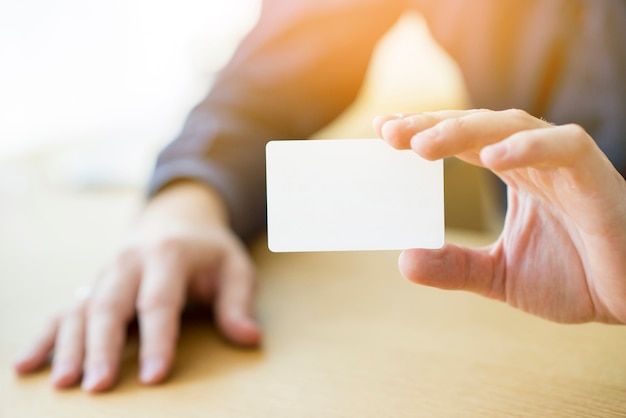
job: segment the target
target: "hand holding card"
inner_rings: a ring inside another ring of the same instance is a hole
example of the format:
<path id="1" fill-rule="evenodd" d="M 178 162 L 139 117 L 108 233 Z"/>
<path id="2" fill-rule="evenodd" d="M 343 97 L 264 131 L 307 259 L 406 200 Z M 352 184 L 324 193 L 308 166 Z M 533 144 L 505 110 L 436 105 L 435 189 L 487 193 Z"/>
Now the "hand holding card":
<path id="1" fill-rule="evenodd" d="M 285 140 L 269 142 L 266 148 L 267 168 L 268 240 L 270 250 L 277 252 L 370 250 L 396 250 L 410 248 L 440 248 L 444 242 L 443 161 L 427 161 L 409 150 L 396 150 L 379 139 L 350 140 Z"/>

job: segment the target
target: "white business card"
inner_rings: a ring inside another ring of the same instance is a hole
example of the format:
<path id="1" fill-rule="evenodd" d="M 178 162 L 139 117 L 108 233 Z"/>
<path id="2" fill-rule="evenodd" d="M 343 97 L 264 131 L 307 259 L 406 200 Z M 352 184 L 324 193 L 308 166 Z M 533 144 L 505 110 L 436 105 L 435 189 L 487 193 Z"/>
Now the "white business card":
<path id="1" fill-rule="evenodd" d="M 345 140 L 282 140 L 268 142 L 266 149 L 268 245 L 270 250 L 277 252 L 336 251 L 367 250 L 397 250 L 411 248 L 440 248 L 444 243 L 443 161 L 426 161 L 410 150 L 396 150 L 380 139 L 349 139 Z"/>

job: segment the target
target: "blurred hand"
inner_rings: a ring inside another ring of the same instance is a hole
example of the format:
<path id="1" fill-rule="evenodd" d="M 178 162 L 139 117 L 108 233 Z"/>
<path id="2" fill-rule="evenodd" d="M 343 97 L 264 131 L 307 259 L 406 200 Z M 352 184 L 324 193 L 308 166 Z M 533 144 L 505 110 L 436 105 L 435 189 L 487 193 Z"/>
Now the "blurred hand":
<path id="1" fill-rule="evenodd" d="M 439 250 L 409 249 L 400 254 L 399 266 L 404 276 L 417 283 L 447 289 L 463 289 L 504 301 L 527 312 L 560 322 L 600 321 L 610 323 L 626 323 L 626 183 L 592 139 L 581 127 L 574 125 L 555 126 L 517 110 L 502 111 L 472 110 L 386 116 L 376 118 L 373 126 L 380 136 L 395 148 L 410 148 L 426 159 L 432 160 L 455 156 L 467 162 L 490 169 L 508 185 L 508 205 L 504 228 L 498 240 L 486 248 L 474 249 L 448 244 Z"/>
<path id="2" fill-rule="evenodd" d="M 68 387 L 76 384 L 82 379 L 83 390 L 94 392 L 109 389 L 115 382 L 129 322 L 137 316 L 140 332 L 140 380 L 150 385 L 166 379 L 174 358 L 181 313 L 188 299 L 195 302 L 213 305 L 218 328 L 232 342 L 244 345 L 257 345 L 260 340 L 260 331 L 251 313 L 255 278 L 254 267 L 244 247 L 230 230 L 221 201 L 205 187 L 191 182 L 180 182 L 168 187 L 152 199 L 140 217 L 128 243 L 107 267 L 88 297 L 51 322 L 39 338 L 14 366 L 19 373 L 30 373 L 45 364 L 53 351 L 51 380 L 56 387 Z"/>

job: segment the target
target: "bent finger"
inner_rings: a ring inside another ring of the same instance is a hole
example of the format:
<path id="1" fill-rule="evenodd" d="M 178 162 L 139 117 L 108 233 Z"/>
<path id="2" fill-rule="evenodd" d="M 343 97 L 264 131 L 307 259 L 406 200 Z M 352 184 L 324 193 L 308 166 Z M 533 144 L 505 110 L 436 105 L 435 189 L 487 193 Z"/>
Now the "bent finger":
<path id="1" fill-rule="evenodd" d="M 233 342 L 243 345 L 258 345 L 261 339 L 261 333 L 253 312 L 253 304 L 255 292 L 256 273 L 251 261 L 244 253 L 242 249 L 230 254 L 224 261 L 220 274 L 218 291 L 215 308 L 218 325 L 224 335 Z"/>
<path id="2" fill-rule="evenodd" d="M 560 126 L 553 126 L 517 132 L 500 142 L 487 146 L 481 150 L 480 155 L 481 160 L 485 166 L 493 170 L 503 171 L 523 167 L 545 168 L 554 167 L 565 167 L 572 166 L 591 154 L 597 155 L 597 146 L 591 137 L 578 125 L 571 124 Z"/>
<path id="3" fill-rule="evenodd" d="M 623 197 L 626 184 L 621 175 L 590 136 L 578 125 L 572 124 L 517 132 L 499 143 L 484 148 L 479 155 L 484 166 L 499 173 L 502 178 L 519 187 L 523 184 L 520 179 L 545 191 L 553 190 L 556 202 L 563 213 L 573 217 L 581 228 L 588 233 L 600 236 L 604 236 L 614 230 L 616 225 L 620 225 L 625 203 Z M 530 170 L 513 170 L 528 168 Z M 512 170 L 511 176 L 507 170 Z"/>

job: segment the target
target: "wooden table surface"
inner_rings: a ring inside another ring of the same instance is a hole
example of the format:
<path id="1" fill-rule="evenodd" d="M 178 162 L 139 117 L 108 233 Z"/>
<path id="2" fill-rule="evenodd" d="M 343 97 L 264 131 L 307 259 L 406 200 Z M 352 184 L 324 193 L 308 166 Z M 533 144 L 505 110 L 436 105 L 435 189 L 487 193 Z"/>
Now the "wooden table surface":
<path id="1" fill-rule="evenodd" d="M 39 171 L 19 164 L 0 167 L 0 417 L 179 417 L 424 417 L 504 416 L 593 417 L 626 416 L 626 328 L 596 324 L 558 325 L 524 314 L 497 302 L 461 292 L 447 292 L 416 286 L 402 279 L 397 270 L 397 252 L 270 254 L 261 238 L 253 250 L 261 276 L 257 309 L 266 337 L 260 350 L 242 350 L 226 344 L 216 333 L 208 318 L 198 314 L 185 318 L 173 374 L 166 384 L 148 388 L 137 383 L 137 340 L 132 338 L 125 352 L 121 376 L 115 390 L 101 395 L 86 395 L 77 388 L 59 391 L 49 385 L 47 369 L 24 379 L 15 376 L 10 365 L 14 357 L 50 314 L 69 303 L 74 288 L 91 281 L 122 239 L 141 199 L 136 191 L 80 193 L 50 187 Z M 489 241 L 490 237 L 450 230 L 447 240 L 479 246 Z"/>

